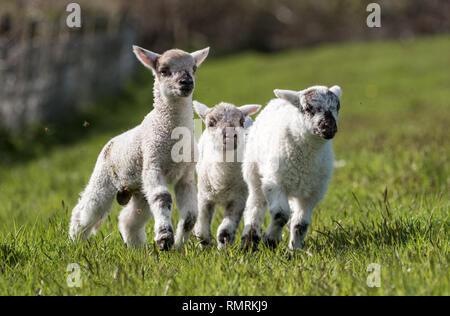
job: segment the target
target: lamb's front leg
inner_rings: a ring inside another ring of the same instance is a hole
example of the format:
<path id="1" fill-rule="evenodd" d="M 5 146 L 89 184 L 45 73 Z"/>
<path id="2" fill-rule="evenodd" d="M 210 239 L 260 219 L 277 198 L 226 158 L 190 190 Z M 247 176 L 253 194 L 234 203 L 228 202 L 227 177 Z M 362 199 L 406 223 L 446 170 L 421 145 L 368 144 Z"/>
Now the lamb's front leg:
<path id="1" fill-rule="evenodd" d="M 198 204 L 199 202 L 198 211 L 199 211 L 198 218 L 195 224 L 194 229 L 194 234 L 196 238 L 200 241 L 201 246 L 205 246 L 211 244 L 212 239 L 211 226 L 212 220 L 215 210 L 215 203 L 209 200 L 201 194 L 201 189 L 198 195 Z"/>
<path id="2" fill-rule="evenodd" d="M 150 168 L 143 171 L 143 189 L 155 221 L 154 227 L 155 235 L 154 240 L 161 250 L 167 250 L 171 248 L 174 243 L 174 235 L 171 220 L 173 202 L 172 195 L 166 185 L 166 181 L 160 169 Z"/>
<path id="3" fill-rule="evenodd" d="M 303 247 L 303 243 L 307 233 L 308 228 L 311 224 L 311 220 L 312 212 L 319 199 L 312 197 L 308 198 L 310 199 L 305 199 L 293 198 L 289 200 L 292 210 L 292 215 L 290 221 L 290 234 L 289 249 L 294 251 Z"/>
<path id="4" fill-rule="evenodd" d="M 175 248 L 180 249 L 188 240 L 191 232 L 196 222 L 198 213 L 197 198 L 197 190 L 195 181 L 194 170 L 192 167 L 177 183 L 175 186 L 175 192 L 178 210 L 179 212 L 179 220 L 176 233 L 175 242 Z"/>
<path id="5" fill-rule="evenodd" d="M 225 249 L 228 243 L 231 245 L 234 241 L 236 232 L 243 214 L 245 206 L 246 198 L 238 198 L 231 201 L 226 205 L 225 210 L 225 215 L 223 220 L 217 231 L 217 240 L 219 249 Z"/>
<path id="6" fill-rule="evenodd" d="M 288 199 L 286 195 L 280 187 L 281 186 L 274 184 L 276 185 L 265 185 L 263 188 L 264 193 L 269 204 L 269 212 L 271 216 L 271 221 L 264 234 L 264 240 L 265 244 L 271 247 L 275 247 L 281 242 L 282 238 L 282 232 L 283 228 L 289 220 L 290 214 L 290 209 Z"/>

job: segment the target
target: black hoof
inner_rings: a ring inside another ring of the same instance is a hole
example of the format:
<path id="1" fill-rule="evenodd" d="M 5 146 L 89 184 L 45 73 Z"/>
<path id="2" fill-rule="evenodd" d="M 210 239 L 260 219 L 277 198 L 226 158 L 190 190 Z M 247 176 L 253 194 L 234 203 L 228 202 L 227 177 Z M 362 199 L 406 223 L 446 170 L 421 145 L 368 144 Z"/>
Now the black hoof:
<path id="1" fill-rule="evenodd" d="M 222 244 L 230 244 L 232 242 L 232 238 L 231 234 L 227 231 L 223 231 L 219 233 L 218 238 L 218 242 Z"/>
<path id="2" fill-rule="evenodd" d="M 258 246 L 261 239 L 260 235 L 258 233 L 255 229 L 251 228 L 242 238 L 241 247 L 242 249 L 247 250 L 251 249 L 256 252 Z"/>
<path id="3" fill-rule="evenodd" d="M 174 243 L 174 239 L 173 232 L 171 228 L 167 229 L 163 229 L 159 232 L 158 236 L 159 235 L 158 239 L 156 240 L 156 244 L 157 244 L 160 250 L 165 251 L 169 250 L 173 245 Z"/>
<path id="4" fill-rule="evenodd" d="M 276 240 L 271 239 L 267 238 L 264 241 L 264 243 L 268 248 L 275 249 L 278 247 L 279 242 Z"/>
<path id="5" fill-rule="evenodd" d="M 211 237 L 210 239 L 206 239 L 198 236 L 195 236 L 196 239 L 199 245 L 203 247 L 203 246 L 207 247 L 205 246 L 210 246 L 212 244 L 211 241 Z"/>

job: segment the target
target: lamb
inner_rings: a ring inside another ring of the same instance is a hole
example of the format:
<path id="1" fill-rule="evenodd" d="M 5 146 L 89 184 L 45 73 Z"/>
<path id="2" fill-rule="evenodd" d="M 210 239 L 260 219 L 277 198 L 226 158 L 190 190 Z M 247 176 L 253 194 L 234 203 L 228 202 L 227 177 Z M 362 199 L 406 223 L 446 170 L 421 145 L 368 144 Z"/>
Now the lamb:
<path id="1" fill-rule="evenodd" d="M 150 69 L 155 77 L 154 88 L 154 109 L 146 116 L 141 124 L 112 139 L 106 144 L 98 157 L 94 170 L 86 187 L 72 213 L 69 234 L 71 239 L 81 238 L 86 239 L 99 228 L 109 212 L 115 196 L 120 205 L 125 205 L 119 216 L 119 229 L 126 246 L 141 247 L 146 241 L 145 226 L 153 214 L 155 221 L 155 241 L 161 250 L 166 250 L 174 246 L 179 249 L 188 238 L 197 218 L 197 196 L 195 180 L 195 160 L 176 162 L 171 158 L 172 148 L 177 141 L 171 136 L 174 130 L 181 127 L 189 131 L 193 143 L 193 122 L 192 94 L 195 86 L 194 77 L 196 69 L 205 59 L 209 52 L 209 47 L 190 54 L 178 49 L 171 49 L 160 55 L 137 46 L 133 46 L 133 51 L 140 62 L 146 67 Z M 168 188 L 169 184 L 173 185 L 180 215 L 175 240 L 171 221 L 173 202 L 172 195 Z M 191 156 L 195 150 L 195 144 L 192 144 Z"/>
<path id="2" fill-rule="evenodd" d="M 247 187 L 242 177 L 241 165 L 245 142 L 245 134 L 253 122 L 249 116 L 256 113 L 260 109 L 261 105 L 246 105 L 239 107 L 223 102 L 211 108 L 201 103 L 194 101 L 194 108 L 198 115 L 205 123 L 207 128 L 199 140 L 199 159 L 197 163 L 199 216 L 194 228 L 194 235 L 200 240 L 202 245 L 210 244 L 212 239 L 211 228 L 211 223 L 217 203 L 225 207 L 225 216 L 217 232 L 218 249 L 223 249 L 234 241 L 236 231 L 241 219 L 247 197 Z"/>
<path id="3" fill-rule="evenodd" d="M 313 86 L 299 92 L 287 90 L 273 90 L 278 99 L 272 99 L 257 118 L 248 135 L 243 164 L 243 177 L 248 186 L 249 194 L 244 213 L 244 230 L 242 238 L 242 247 L 256 249 L 261 238 L 261 227 L 268 205 L 271 221 L 262 238 L 264 243 L 271 247 L 276 247 L 282 238 L 282 229 L 290 219 L 290 231 L 289 250 L 301 249 L 309 226 L 313 210 L 326 193 L 333 170 L 333 153 L 331 140 L 337 132 L 337 122 L 342 92 L 340 86 L 334 86 L 329 89 L 324 86 Z"/>

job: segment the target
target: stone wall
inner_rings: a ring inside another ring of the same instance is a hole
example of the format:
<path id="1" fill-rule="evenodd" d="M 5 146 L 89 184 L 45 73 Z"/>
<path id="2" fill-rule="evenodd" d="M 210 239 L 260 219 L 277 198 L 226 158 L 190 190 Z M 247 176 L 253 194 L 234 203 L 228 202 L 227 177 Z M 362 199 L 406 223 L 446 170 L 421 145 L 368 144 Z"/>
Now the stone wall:
<path id="1" fill-rule="evenodd" d="M 0 17 L 0 128 L 9 132 L 18 132 L 35 123 L 66 119 L 98 97 L 118 91 L 123 81 L 131 75 L 136 65 L 131 47 L 137 36 L 133 25 L 123 13 L 119 16 L 102 15 L 83 20 L 82 29 L 69 29 L 65 23 L 64 14 L 53 22 L 48 19 L 37 19 L 32 16 L 18 16 L 7 13 Z M 13 21 L 20 18 L 20 23 Z"/>

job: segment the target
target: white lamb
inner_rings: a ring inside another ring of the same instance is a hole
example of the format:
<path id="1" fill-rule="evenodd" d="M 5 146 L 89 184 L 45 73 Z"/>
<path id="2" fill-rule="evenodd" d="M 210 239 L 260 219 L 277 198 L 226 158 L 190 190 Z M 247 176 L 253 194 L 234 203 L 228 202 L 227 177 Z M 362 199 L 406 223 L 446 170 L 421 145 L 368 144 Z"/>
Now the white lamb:
<path id="1" fill-rule="evenodd" d="M 194 88 L 194 74 L 197 68 L 207 57 L 210 48 L 203 49 L 190 54 L 178 49 L 169 50 L 160 55 L 133 45 L 134 53 L 143 64 L 152 71 L 155 77 L 154 88 L 154 109 L 148 114 L 140 125 L 110 140 L 102 150 L 88 184 L 72 213 L 69 235 L 73 240 L 79 236 L 85 239 L 97 230 L 107 216 L 116 194 L 118 203 L 126 206 L 121 212 L 119 218 L 119 229 L 126 245 L 140 247 L 146 241 L 145 226 L 153 213 L 155 221 L 155 241 L 160 249 L 167 250 L 174 244 L 178 248 L 187 240 L 197 218 L 197 196 L 194 172 L 195 168 L 195 160 L 177 162 L 172 159 L 172 148 L 178 140 L 172 138 L 172 132 L 177 128 L 182 127 L 189 131 L 192 141 L 192 155 L 194 151 L 192 95 Z M 171 217 L 173 202 L 172 195 L 167 186 L 171 183 L 174 187 L 180 217 L 174 241 Z"/>
<path id="2" fill-rule="evenodd" d="M 331 140 L 337 132 L 337 122 L 342 90 L 337 85 L 330 88 L 323 86 L 314 86 L 301 91 L 273 90 L 278 99 L 271 100 L 255 121 L 248 135 L 243 166 L 243 175 L 249 189 L 249 194 L 244 213 L 244 229 L 241 246 L 256 248 L 261 238 L 261 227 L 268 205 L 271 221 L 264 234 L 263 241 L 268 245 L 274 247 L 281 241 L 283 227 L 290 220 L 290 235 L 289 248 L 293 250 L 301 248 L 308 228 L 311 223 L 312 211 L 326 193 L 333 170 L 333 153 Z"/>
<path id="3" fill-rule="evenodd" d="M 194 235 L 204 244 L 210 244 L 212 239 L 211 228 L 211 223 L 217 203 L 225 208 L 224 218 L 217 232 L 217 241 L 219 250 L 225 248 L 227 244 L 232 244 L 234 240 L 236 231 L 243 213 L 248 193 L 247 186 L 243 180 L 241 168 L 245 141 L 245 135 L 252 122 L 250 115 L 254 114 L 260 109 L 261 105 L 246 105 L 238 107 L 228 103 L 221 103 L 211 108 L 194 100 L 194 109 L 207 126 L 199 141 L 199 159 L 197 164 L 198 186 L 199 216 L 194 228 Z"/>

